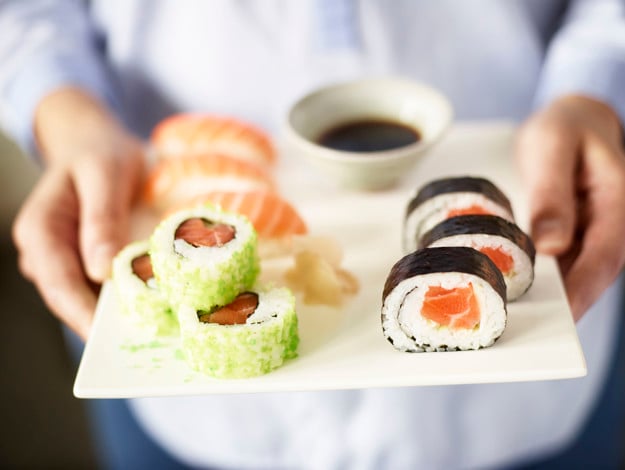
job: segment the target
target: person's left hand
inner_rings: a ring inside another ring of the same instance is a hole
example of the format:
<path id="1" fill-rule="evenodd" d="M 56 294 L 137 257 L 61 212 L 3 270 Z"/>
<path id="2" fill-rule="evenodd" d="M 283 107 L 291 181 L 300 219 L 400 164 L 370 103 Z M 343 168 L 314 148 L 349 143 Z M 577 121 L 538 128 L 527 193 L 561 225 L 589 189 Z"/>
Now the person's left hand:
<path id="1" fill-rule="evenodd" d="M 47 165 L 44 172 L 20 210 L 13 227 L 13 236 L 19 255 L 19 266 L 25 277 L 34 283 L 50 310 L 85 340 L 88 335 L 92 324 L 98 286 L 110 275 L 112 257 L 128 242 L 131 207 L 140 185 L 143 169 L 143 146 L 139 139 L 126 130 L 105 105 L 85 91 L 74 87 L 63 87 L 43 98 L 35 114 L 34 130 Z"/>
<path id="2" fill-rule="evenodd" d="M 516 151 L 517 161 L 529 195 L 531 233 L 539 252 L 557 256 L 574 318 L 576 322 L 618 275 L 625 263 L 625 157 L 621 124 L 617 115 L 607 104 L 588 97 L 571 95 L 556 100 L 529 118 L 519 132 Z"/>

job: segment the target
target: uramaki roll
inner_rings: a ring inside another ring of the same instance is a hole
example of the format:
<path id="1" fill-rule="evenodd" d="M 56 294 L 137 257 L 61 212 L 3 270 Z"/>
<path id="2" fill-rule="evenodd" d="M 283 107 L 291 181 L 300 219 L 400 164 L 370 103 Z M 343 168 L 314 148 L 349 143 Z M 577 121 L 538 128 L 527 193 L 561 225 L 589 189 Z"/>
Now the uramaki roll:
<path id="1" fill-rule="evenodd" d="M 527 291 L 533 282 L 534 275 L 535 247 L 530 237 L 526 234 L 514 223 L 494 215 L 465 215 L 450 218 L 442 222 L 423 235 L 418 248 L 449 246 L 466 246 L 474 248 L 490 257 L 502 273 L 507 287 L 507 300 L 511 301 L 517 299 Z"/>
<path id="2" fill-rule="evenodd" d="M 123 314 L 127 315 L 132 322 L 151 335 L 173 335 L 178 333 L 178 324 L 177 319 L 163 293 L 157 288 L 152 271 L 151 261 L 148 254 L 149 244 L 147 240 L 132 242 L 119 252 L 113 260 L 112 275 L 112 280 Z"/>
<path id="3" fill-rule="evenodd" d="M 150 240 L 150 253 L 157 284 L 167 297 L 172 306 L 188 305 L 197 310 L 210 310 L 216 306 L 229 304 L 240 292 L 250 289 L 254 284 L 260 269 L 259 260 L 257 253 L 257 234 L 246 217 L 222 211 L 211 206 L 206 205 L 176 212 L 162 221 L 155 230 Z"/>
<path id="4" fill-rule="evenodd" d="M 403 247 L 404 253 L 408 253 L 416 249 L 423 234 L 445 219 L 459 215 L 478 214 L 488 214 L 497 215 L 510 221 L 514 221 L 513 211 L 510 202 L 503 192 L 493 183 L 485 178 L 464 176 L 446 178 L 435 180 L 423 186 L 409 202 L 406 209 L 403 233 Z"/>
<path id="5" fill-rule="evenodd" d="M 218 378 L 242 378 L 264 374 L 282 365 L 285 360 L 296 357 L 299 342 L 298 331 L 298 321 L 295 310 L 295 299 L 289 290 L 284 287 L 268 290 L 242 292 L 231 304 L 208 311 L 199 311 L 187 305 L 181 306 L 178 312 L 183 350 L 188 363 L 193 369 Z"/>
<path id="6" fill-rule="evenodd" d="M 403 257 L 392 267 L 383 289 L 383 303 L 381 315 L 383 334 L 396 349 L 408 352 L 472 350 L 490 346 L 500 337 L 505 328 L 507 316 L 506 307 L 506 287 L 501 272 L 487 256 L 470 247 L 441 247 L 418 250 Z"/>

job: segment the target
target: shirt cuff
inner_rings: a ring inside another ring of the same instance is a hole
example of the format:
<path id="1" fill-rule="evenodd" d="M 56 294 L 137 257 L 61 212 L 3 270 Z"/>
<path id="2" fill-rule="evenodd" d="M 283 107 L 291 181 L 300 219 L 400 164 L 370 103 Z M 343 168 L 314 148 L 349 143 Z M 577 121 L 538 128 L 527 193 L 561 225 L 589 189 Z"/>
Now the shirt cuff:
<path id="1" fill-rule="evenodd" d="M 34 117 L 37 106 L 44 97 L 59 88 L 67 86 L 75 86 L 83 89 L 109 105 L 114 110 L 119 110 L 119 105 L 103 67 L 95 60 L 93 56 L 86 53 L 81 57 L 74 51 L 71 55 L 55 54 L 42 54 L 38 57 L 33 57 L 13 78 L 6 90 L 4 103 L 2 107 L 3 119 L 9 133 L 24 152 L 34 157 L 40 157 L 34 134 Z"/>
<path id="2" fill-rule="evenodd" d="M 625 122 L 625 57 L 604 56 L 598 55 L 593 57 L 575 58 L 578 60 L 547 62 L 543 71 L 541 83 L 536 94 L 535 105 L 540 107 L 561 96 L 568 94 L 579 94 L 588 96 L 604 102 L 612 107 L 618 115 L 623 126 Z"/>

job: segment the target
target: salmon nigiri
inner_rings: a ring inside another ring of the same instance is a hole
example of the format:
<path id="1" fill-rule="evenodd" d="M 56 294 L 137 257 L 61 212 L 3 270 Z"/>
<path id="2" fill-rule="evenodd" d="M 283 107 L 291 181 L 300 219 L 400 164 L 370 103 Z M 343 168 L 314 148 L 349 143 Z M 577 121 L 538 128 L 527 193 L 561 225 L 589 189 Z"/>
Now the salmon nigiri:
<path id="1" fill-rule="evenodd" d="M 276 159 L 276 153 L 270 139 L 263 131 L 252 125 L 234 118 L 199 114 L 178 114 L 165 119 L 155 127 L 151 137 L 151 142 L 159 158 L 179 157 L 194 154 L 212 152 L 221 153 L 263 165 L 273 164 Z"/>
<path id="2" fill-rule="evenodd" d="M 232 157 L 218 154 L 206 154 L 177 159 L 160 160 L 148 175 L 144 188 L 144 200 L 149 204 L 162 210 L 166 210 L 180 205 L 192 198 L 213 191 L 269 190 L 273 188 L 274 184 L 268 171 L 261 167 Z"/>
<path id="3" fill-rule="evenodd" d="M 293 206 L 273 191 L 263 190 L 256 190 L 252 191 L 211 191 L 191 199 L 179 206 L 175 210 L 191 207 L 208 202 L 219 206 L 224 210 L 238 213 L 247 217 L 255 228 L 259 236 L 265 238 L 279 238 L 307 233 L 307 226 Z"/>

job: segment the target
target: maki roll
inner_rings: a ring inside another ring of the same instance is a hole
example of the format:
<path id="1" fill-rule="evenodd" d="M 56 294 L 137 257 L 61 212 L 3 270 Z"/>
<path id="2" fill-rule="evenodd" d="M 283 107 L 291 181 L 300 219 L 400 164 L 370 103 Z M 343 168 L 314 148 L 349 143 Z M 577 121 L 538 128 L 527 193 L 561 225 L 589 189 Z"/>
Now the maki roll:
<path id="1" fill-rule="evenodd" d="M 149 244 L 147 240 L 132 242 L 119 252 L 113 260 L 112 275 L 113 284 L 121 307 L 122 313 L 128 316 L 132 322 L 148 333 L 154 335 L 172 335 L 178 333 L 178 322 L 166 298 L 156 285 L 154 278 L 150 257 L 148 253 Z"/>
<path id="2" fill-rule="evenodd" d="M 186 305 L 181 306 L 178 312 L 183 349 L 188 363 L 193 369 L 218 378 L 242 378 L 265 374 L 282 365 L 285 360 L 296 357 L 299 342 L 298 331 L 298 321 L 295 310 L 295 299 L 289 290 L 284 287 L 258 292 L 248 291 L 241 293 L 230 304 L 205 311 Z"/>
<path id="3" fill-rule="evenodd" d="M 502 273 L 507 287 L 507 300 L 511 301 L 516 299 L 526 292 L 532 284 L 534 275 L 535 247 L 530 237 L 523 232 L 516 224 L 497 216 L 489 215 L 464 215 L 450 218 L 442 222 L 423 235 L 418 248 L 448 246 L 466 246 L 474 248 L 485 254 L 492 260 Z"/>
<path id="4" fill-rule="evenodd" d="M 421 249 L 406 255 L 393 266 L 384 286 L 381 317 L 383 333 L 397 350 L 410 352 L 464 350 L 474 350 L 492 345 L 503 333 L 507 320 L 506 301 L 506 287 L 502 274 L 489 257 L 472 248 L 466 247 L 440 247 Z"/>
<path id="5" fill-rule="evenodd" d="M 240 292 L 250 289 L 254 284 L 260 269 L 259 260 L 257 253 L 257 235 L 249 221 L 242 216 L 222 211 L 211 206 L 205 205 L 177 212 L 163 220 L 155 230 L 150 239 L 150 254 L 157 283 L 174 307 L 186 304 L 197 310 L 211 310 L 216 306 L 229 304 Z"/>
<path id="6" fill-rule="evenodd" d="M 406 209 L 403 234 L 403 245 L 404 253 L 408 253 L 416 249 L 423 234 L 442 221 L 448 218 L 460 215 L 477 214 L 488 214 L 497 215 L 514 222 L 513 212 L 510 202 L 503 192 L 489 180 L 479 177 L 453 177 L 433 181 L 423 186 L 409 202 Z"/>

